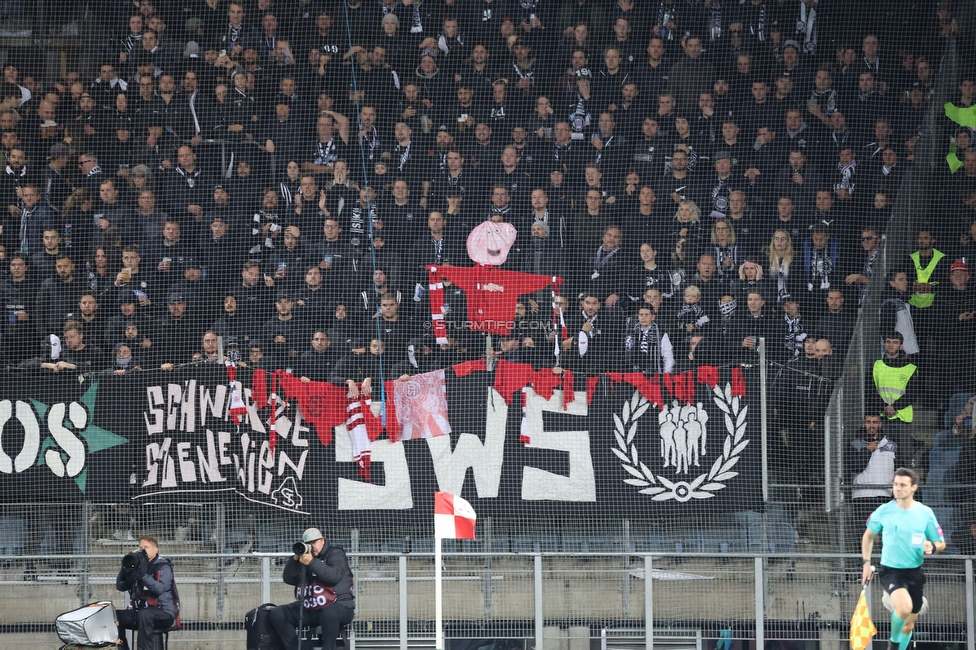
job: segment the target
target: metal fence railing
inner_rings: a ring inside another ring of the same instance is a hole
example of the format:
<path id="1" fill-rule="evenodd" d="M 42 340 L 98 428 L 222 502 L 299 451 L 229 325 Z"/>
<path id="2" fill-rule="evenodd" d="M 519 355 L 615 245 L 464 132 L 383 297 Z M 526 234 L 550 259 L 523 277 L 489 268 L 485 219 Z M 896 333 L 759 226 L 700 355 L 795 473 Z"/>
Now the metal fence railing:
<path id="1" fill-rule="evenodd" d="M 444 558 L 445 625 L 448 639 L 516 639 L 539 648 L 559 647 L 558 638 L 585 636 L 594 641 L 602 637 L 638 639 L 651 648 L 655 637 L 689 636 L 705 642 L 722 638 L 755 643 L 759 649 L 772 640 L 843 639 L 860 590 L 858 556 L 837 554 L 773 555 L 722 554 L 540 553 L 445 553 Z M 239 644 L 243 637 L 242 620 L 247 610 L 263 602 L 287 603 L 293 596 L 280 579 L 280 554 L 222 554 L 166 553 L 173 562 L 182 600 L 184 628 L 170 637 L 174 650 L 216 641 Z M 430 553 L 348 553 L 356 579 L 357 615 L 352 627 L 353 647 L 422 648 L 433 638 L 434 567 Z M 0 615 L 0 646 L 23 645 L 28 634 L 36 642 L 54 639 L 52 623 L 57 614 L 94 600 L 122 600 L 114 588 L 118 555 L 70 555 L 71 566 L 58 575 L 31 582 L 10 579 L 6 571 L 0 572 L 0 584 L 9 596 Z M 973 559 L 960 556 L 943 556 L 928 560 L 926 592 L 931 607 L 916 626 L 917 641 L 974 646 Z M 880 586 L 872 585 L 875 622 L 883 639 L 887 634 L 887 615 L 880 605 Z"/>

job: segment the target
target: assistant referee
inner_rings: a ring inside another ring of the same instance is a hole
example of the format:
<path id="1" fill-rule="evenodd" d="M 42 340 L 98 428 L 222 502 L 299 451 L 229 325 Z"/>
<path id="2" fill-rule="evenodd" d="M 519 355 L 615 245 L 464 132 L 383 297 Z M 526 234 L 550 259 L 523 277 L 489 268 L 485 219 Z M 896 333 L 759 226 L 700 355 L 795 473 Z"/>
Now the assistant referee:
<path id="1" fill-rule="evenodd" d="M 946 545 L 942 531 L 931 508 L 913 499 L 918 486 L 918 475 L 913 469 L 899 468 L 894 471 L 893 500 L 877 508 L 868 519 L 862 540 L 863 584 L 871 579 L 873 571 L 870 558 L 877 535 L 883 531 L 883 543 L 879 576 L 883 587 L 889 595 L 893 607 L 890 639 L 887 650 L 906 650 L 910 642 L 914 625 L 923 602 L 923 588 L 925 577 L 921 567 L 925 555 L 943 551 Z"/>

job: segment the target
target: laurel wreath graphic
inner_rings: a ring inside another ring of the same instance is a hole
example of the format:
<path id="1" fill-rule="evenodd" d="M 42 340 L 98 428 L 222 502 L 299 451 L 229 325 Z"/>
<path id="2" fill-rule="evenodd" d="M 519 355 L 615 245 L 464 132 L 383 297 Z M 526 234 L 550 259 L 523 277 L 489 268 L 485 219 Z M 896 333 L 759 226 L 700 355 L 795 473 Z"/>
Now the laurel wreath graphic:
<path id="1" fill-rule="evenodd" d="M 722 454 L 716 459 L 709 471 L 700 475 L 692 481 L 672 481 L 651 471 L 639 458 L 637 446 L 634 442 L 638 425 L 637 420 L 645 414 L 652 404 L 636 390 L 630 401 L 625 402 L 621 414 L 613 413 L 616 442 L 620 449 L 611 446 L 611 450 L 622 462 L 622 467 L 632 477 L 623 479 L 625 484 L 641 488 L 638 493 L 652 496 L 653 501 L 665 501 L 673 499 L 679 502 L 685 502 L 691 499 L 706 499 L 716 496 L 716 492 L 726 487 L 726 482 L 739 474 L 732 470 L 749 442 L 744 436 L 747 427 L 746 418 L 748 406 L 740 404 L 739 397 L 732 397 L 731 383 L 727 383 L 724 392 L 717 384 L 713 389 L 715 405 L 724 413 L 727 432 Z"/>

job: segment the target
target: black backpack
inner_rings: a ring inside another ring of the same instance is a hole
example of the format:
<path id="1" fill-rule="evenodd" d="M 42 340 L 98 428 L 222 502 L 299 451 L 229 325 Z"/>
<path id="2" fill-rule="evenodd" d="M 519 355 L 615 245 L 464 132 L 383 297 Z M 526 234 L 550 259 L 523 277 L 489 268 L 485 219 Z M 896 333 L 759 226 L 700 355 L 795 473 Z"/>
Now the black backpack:
<path id="1" fill-rule="evenodd" d="M 276 606 L 272 603 L 265 603 L 249 611 L 245 617 L 245 627 L 247 638 L 247 650 L 284 650 L 284 646 L 271 625 L 269 615 L 271 610 Z"/>

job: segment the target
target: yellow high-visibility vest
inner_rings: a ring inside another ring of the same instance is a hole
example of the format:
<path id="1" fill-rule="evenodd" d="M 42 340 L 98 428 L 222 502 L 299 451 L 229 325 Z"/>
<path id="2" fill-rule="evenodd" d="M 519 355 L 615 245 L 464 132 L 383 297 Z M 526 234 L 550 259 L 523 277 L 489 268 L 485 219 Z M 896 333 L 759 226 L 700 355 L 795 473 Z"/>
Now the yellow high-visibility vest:
<path id="1" fill-rule="evenodd" d="M 879 395 L 886 404 L 891 405 L 905 394 L 908 383 L 918 367 L 910 363 L 900 367 L 887 366 L 882 358 L 875 362 L 873 369 L 874 382 Z M 907 423 L 913 422 L 913 408 L 910 404 L 897 411 L 895 415 L 887 419 L 897 419 Z"/>
<path id="2" fill-rule="evenodd" d="M 933 255 L 927 266 L 923 269 L 921 266 L 920 253 L 916 251 L 909 256 L 913 262 L 915 269 L 917 282 L 927 283 L 934 272 L 940 260 L 944 257 L 944 253 L 938 250 L 933 250 Z M 934 301 L 935 294 L 934 293 L 923 294 L 913 293 L 909 301 L 911 305 L 917 308 L 926 308 L 931 307 Z M 937 282 L 932 284 L 937 286 Z"/>

